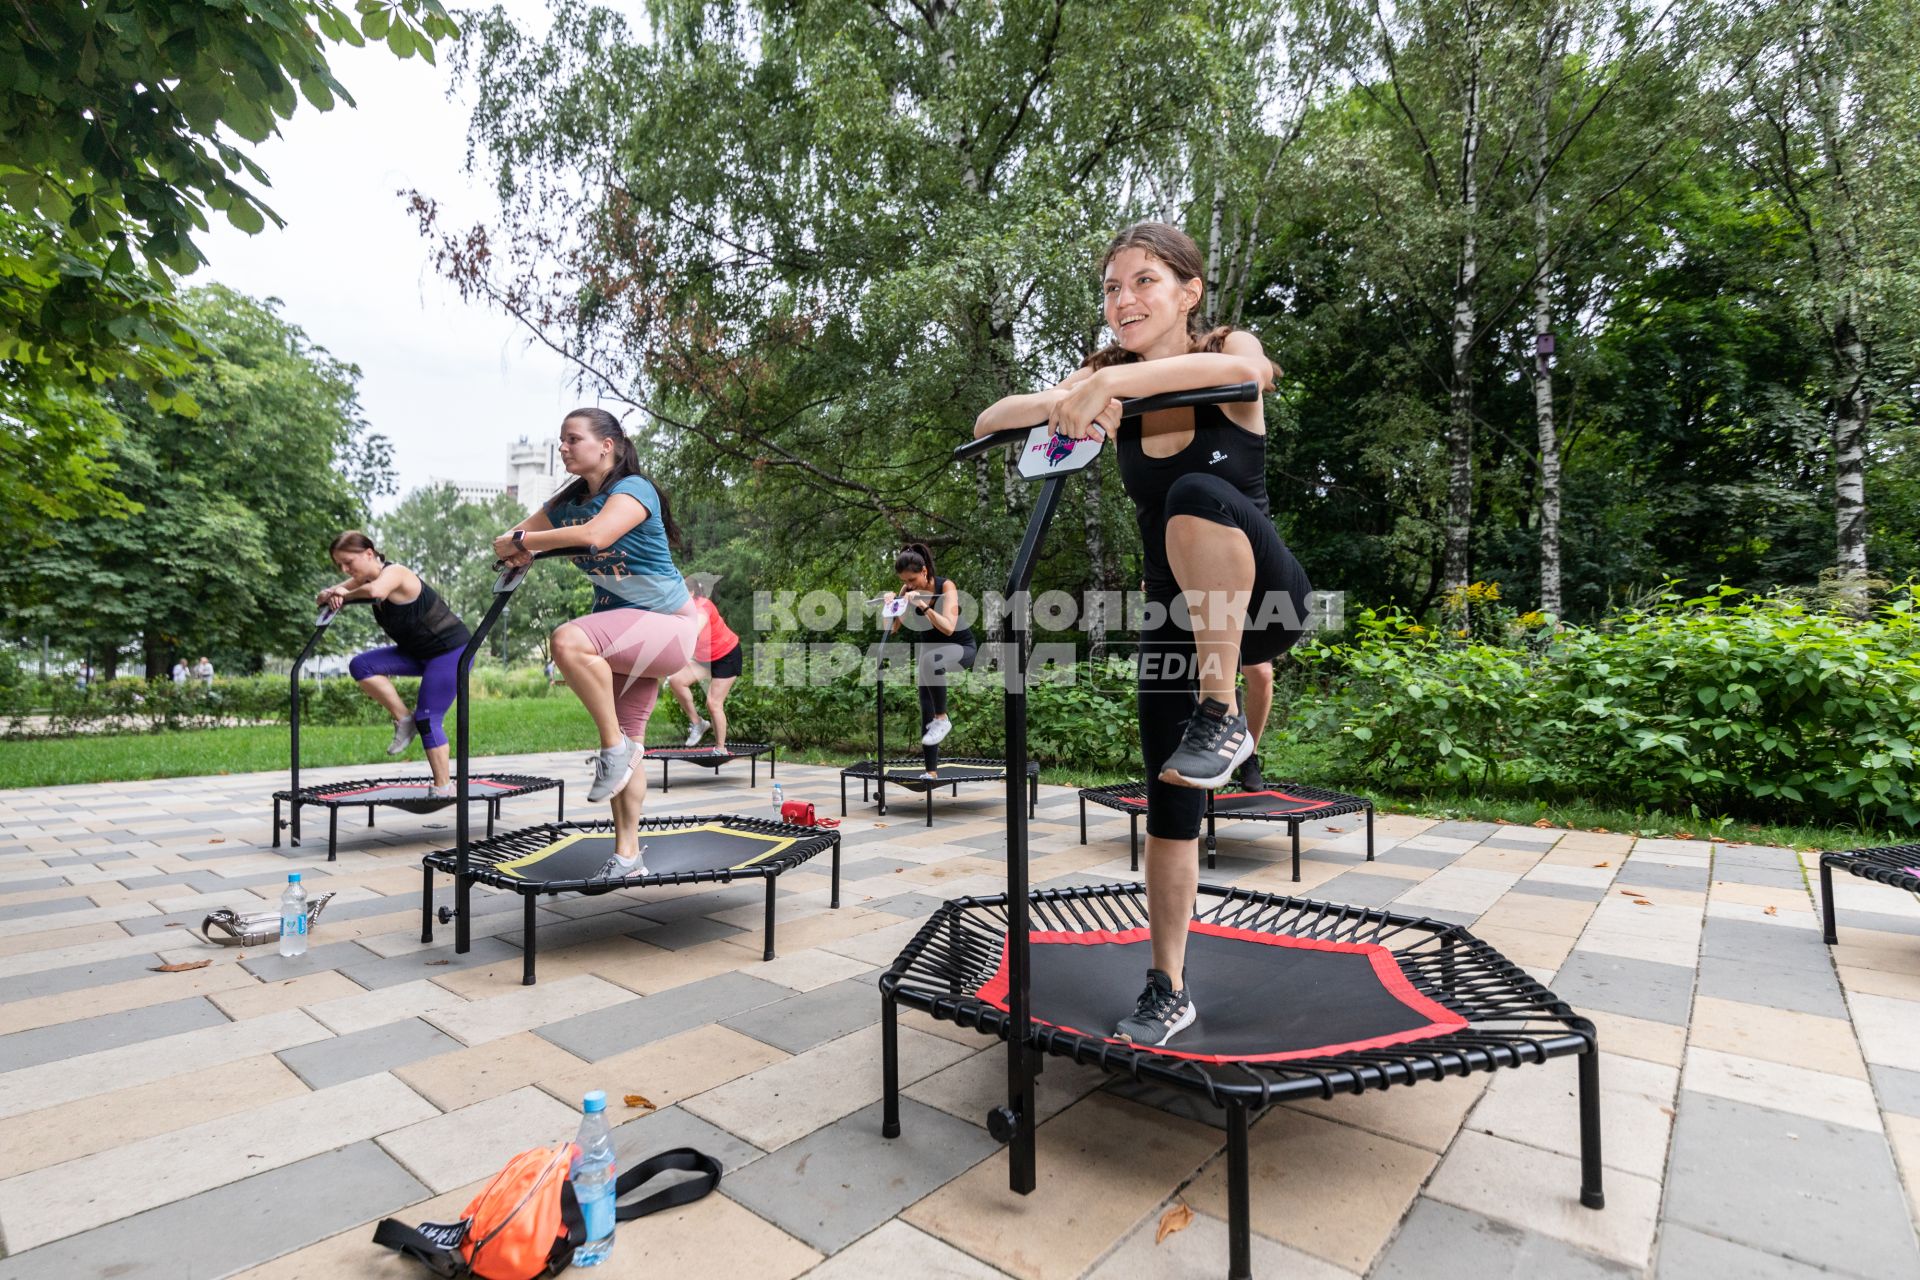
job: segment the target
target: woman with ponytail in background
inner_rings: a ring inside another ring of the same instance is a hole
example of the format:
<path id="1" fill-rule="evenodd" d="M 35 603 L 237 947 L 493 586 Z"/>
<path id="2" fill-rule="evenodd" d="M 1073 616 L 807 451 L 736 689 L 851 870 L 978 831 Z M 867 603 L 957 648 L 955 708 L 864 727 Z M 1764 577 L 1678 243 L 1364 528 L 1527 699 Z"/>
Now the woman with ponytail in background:
<path id="1" fill-rule="evenodd" d="M 953 729 L 947 713 L 947 683 L 949 672 L 972 668 L 977 655 L 977 641 L 969 628 L 961 624 L 958 587 L 951 580 L 935 574 L 933 554 L 924 543 L 909 543 L 896 554 L 895 569 L 916 621 L 908 627 L 915 650 L 915 669 L 923 727 L 922 741 L 927 776 L 936 775 L 938 762 L 938 746 Z M 897 630 L 907 621 L 904 615 L 893 622 L 892 629 Z M 898 593 L 888 592 L 883 600 L 891 601 Z"/>
<path id="2" fill-rule="evenodd" d="M 443 715 L 456 698 L 458 658 L 471 637 L 463 622 L 424 580 L 408 567 L 388 562 L 365 533 L 355 530 L 342 532 L 330 546 L 330 557 L 345 579 L 319 593 L 315 601 L 322 607 L 337 610 L 350 601 L 371 601 L 374 620 L 395 643 L 354 656 L 348 670 L 364 692 L 387 711 L 395 724 L 388 755 L 401 755 L 416 735 L 421 739 L 433 778 L 429 794 L 435 798 L 452 798 L 455 794 L 449 771 L 449 744 L 443 728 Z M 419 676 L 420 684 L 414 709 L 409 712 L 392 682 L 392 676 Z"/>
<path id="3" fill-rule="evenodd" d="M 559 626 L 552 635 L 553 660 L 594 720 L 601 747 L 589 761 L 594 769 L 588 800 L 612 802 L 618 876 L 642 873 L 637 828 L 645 793 L 644 777 L 635 769 L 643 751 L 646 727 L 664 681 L 691 661 L 702 620 L 670 553 L 684 544 L 665 495 L 641 472 L 637 452 L 613 415 L 600 408 L 581 408 L 563 419 L 558 450 L 566 471 L 576 477 L 537 512 L 493 541 L 495 558 L 513 565 L 527 564 L 535 552 L 567 551 L 595 585 L 592 612 Z"/>

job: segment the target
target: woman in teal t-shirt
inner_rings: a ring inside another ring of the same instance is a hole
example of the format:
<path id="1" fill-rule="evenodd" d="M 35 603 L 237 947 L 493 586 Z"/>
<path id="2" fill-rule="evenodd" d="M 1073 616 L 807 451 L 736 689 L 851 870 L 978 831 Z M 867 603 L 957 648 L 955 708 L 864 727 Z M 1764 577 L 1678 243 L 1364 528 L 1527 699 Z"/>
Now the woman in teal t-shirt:
<path id="1" fill-rule="evenodd" d="M 646 728 L 663 680 L 688 665 L 703 621 L 670 554 L 681 541 L 664 494 L 640 471 L 636 451 L 613 415 L 600 408 L 581 408 L 564 418 L 558 447 L 564 467 L 577 478 L 530 517 L 494 541 L 495 557 L 512 564 L 526 564 L 536 551 L 583 549 L 572 558 L 594 583 L 593 612 L 557 627 L 552 636 L 553 659 L 594 720 L 601 739 L 588 800 L 612 799 L 619 875 L 631 875 L 640 865 L 637 825 L 644 799 L 644 776 L 634 769 L 642 754 Z"/>

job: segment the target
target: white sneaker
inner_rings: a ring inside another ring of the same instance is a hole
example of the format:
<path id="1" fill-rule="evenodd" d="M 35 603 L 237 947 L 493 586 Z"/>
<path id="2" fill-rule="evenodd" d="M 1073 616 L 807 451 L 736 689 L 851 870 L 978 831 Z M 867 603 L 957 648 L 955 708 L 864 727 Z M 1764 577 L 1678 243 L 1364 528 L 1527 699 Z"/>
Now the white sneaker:
<path id="1" fill-rule="evenodd" d="M 590 803 L 599 803 L 624 789 L 633 776 L 635 760 L 638 754 L 638 745 L 624 737 L 620 745 L 600 750 L 587 759 L 593 770 L 593 779 L 587 798 Z"/>
<path id="2" fill-rule="evenodd" d="M 933 720 L 926 730 L 921 741 L 922 746 L 937 746 L 952 732 L 952 721 L 947 717 L 942 716 Z"/>
<path id="3" fill-rule="evenodd" d="M 418 732 L 416 723 L 410 718 L 395 722 L 393 737 L 387 749 L 387 755 L 397 756 L 405 752 L 411 744 Z"/>
<path id="4" fill-rule="evenodd" d="M 711 727 L 710 722 L 696 720 L 690 728 L 684 744 L 685 748 L 692 748 L 698 745 Z"/>
<path id="5" fill-rule="evenodd" d="M 457 799 L 458 793 L 457 784 L 453 783 L 443 784 L 429 784 L 429 798 L 438 799 Z"/>

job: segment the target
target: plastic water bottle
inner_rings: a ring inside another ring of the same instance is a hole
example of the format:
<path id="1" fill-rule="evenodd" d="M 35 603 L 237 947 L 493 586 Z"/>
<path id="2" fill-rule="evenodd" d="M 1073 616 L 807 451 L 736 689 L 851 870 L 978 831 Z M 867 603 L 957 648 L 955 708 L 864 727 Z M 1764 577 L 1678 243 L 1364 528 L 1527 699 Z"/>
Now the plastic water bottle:
<path id="1" fill-rule="evenodd" d="M 782 816 L 784 797 L 783 788 L 776 779 L 772 785 L 771 797 L 775 820 L 780 820 Z"/>
<path id="2" fill-rule="evenodd" d="M 576 1266 L 594 1266 L 605 1260 L 612 1250 L 615 1232 L 616 1168 L 615 1149 L 605 1114 L 606 1094 L 601 1089 L 586 1093 L 583 1099 L 583 1118 L 575 1141 L 579 1151 L 570 1168 L 570 1179 L 585 1222 L 586 1244 L 575 1251 L 572 1262 Z"/>
<path id="3" fill-rule="evenodd" d="M 300 872 L 288 874 L 288 886 L 281 899 L 280 910 L 281 919 L 279 945 L 279 955 L 292 957 L 304 954 L 308 948 L 308 922 L 307 901 Z"/>

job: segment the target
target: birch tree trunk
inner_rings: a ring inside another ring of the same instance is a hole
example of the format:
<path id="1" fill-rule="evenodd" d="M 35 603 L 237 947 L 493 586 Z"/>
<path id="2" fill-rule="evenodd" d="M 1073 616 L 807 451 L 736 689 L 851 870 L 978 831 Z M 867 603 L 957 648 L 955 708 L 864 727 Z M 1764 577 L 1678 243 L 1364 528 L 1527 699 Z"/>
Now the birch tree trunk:
<path id="1" fill-rule="evenodd" d="M 1836 569 L 1844 591 L 1864 605 L 1868 567 L 1867 550 L 1867 511 L 1864 490 L 1866 440 L 1871 402 L 1867 379 L 1869 358 L 1867 346 L 1854 319 L 1851 295 L 1843 298 L 1834 325 L 1835 386 L 1833 390 L 1832 441 L 1835 459 L 1836 540 Z"/>
<path id="2" fill-rule="evenodd" d="M 1461 248 L 1453 293 L 1451 336 L 1450 418 L 1448 432 L 1448 491 L 1445 523 L 1443 585 L 1448 589 L 1462 589 L 1469 583 L 1473 480 L 1472 456 L 1474 403 L 1471 364 L 1477 320 L 1479 179 L 1478 152 L 1484 126 L 1481 117 L 1482 81 L 1482 37 L 1476 28 L 1468 32 L 1469 61 L 1461 132 L 1460 177 Z"/>
<path id="3" fill-rule="evenodd" d="M 1539 537 L 1540 609 L 1556 618 L 1563 616 L 1561 555 L 1561 471 L 1551 370 L 1554 346 L 1548 266 L 1551 254 L 1547 184 L 1553 80 L 1560 52 L 1554 13 L 1550 10 L 1543 32 L 1540 72 L 1535 98 L 1536 124 L 1533 155 L 1534 183 L 1532 203 L 1534 242 L 1533 323 L 1536 356 L 1534 391 L 1540 483 Z"/>

